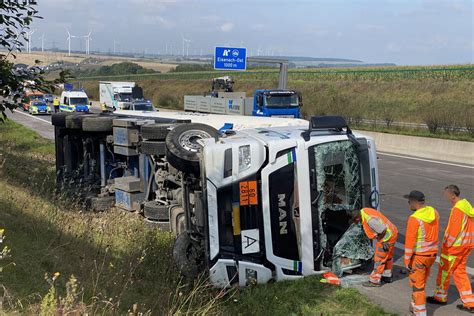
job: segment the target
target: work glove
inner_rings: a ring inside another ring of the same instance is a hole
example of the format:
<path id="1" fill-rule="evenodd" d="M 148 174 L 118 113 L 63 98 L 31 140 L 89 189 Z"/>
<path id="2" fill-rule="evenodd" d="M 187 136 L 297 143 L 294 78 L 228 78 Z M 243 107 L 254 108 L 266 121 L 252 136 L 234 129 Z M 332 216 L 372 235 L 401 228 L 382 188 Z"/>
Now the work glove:
<path id="1" fill-rule="evenodd" d="M 390 244 L 387 242 L 382 242 L 382 247 L 385 252 L 388 252 L 390 248 Z"/>

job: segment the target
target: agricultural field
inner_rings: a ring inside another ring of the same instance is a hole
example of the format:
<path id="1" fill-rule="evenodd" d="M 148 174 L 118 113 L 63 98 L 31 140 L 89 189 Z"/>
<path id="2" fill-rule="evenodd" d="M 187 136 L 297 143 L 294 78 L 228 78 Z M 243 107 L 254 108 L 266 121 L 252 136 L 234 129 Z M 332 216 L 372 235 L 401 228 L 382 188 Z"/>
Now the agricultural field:
<path id="1" fill-rule="evenodd" d="M 405 133 L 472 141 L 474 136 L 474 65 L 458 65 L 454 66 L 408 67 L 366 68 L 290 70 L 288 87 L 302 92 L 304 103 L 302 111 L 305 116 L 328 114 L 343 115 L 356 125 L 362 128 Z M 145 95 L 160 107 L 179 109 L 183 107 L 183 96 L 187 94 L 203 94 L 209 91 L 211 78 L 226 74 L 216 71 L 201 72 L 152 74 L 129 76 L 118 76 L 102 79 L 121 80 L 136 80 L 144 89 Z M 256 88 L 276 88 L 278 80 L 278 70 L 253 70 L 231 73 L 236 82 L 234 91 L 245 91 L 249 96 Z M 93 98 L 98 98 L 98 80 L 103 78 L 78 78 L 88 93 Z M 428 124 L 429 133 L 405 128 L 395 128 L 393 122 L 416 123 Z M 363 119 L 376 120 L 380 125 L 363 124 Z M 464 131 L 461 133 L 455 132 L 460 128 Z"/>
<path id="2" fill-rule="evenodd" d="M 55 315 L 97 315 L 139 315 L 214 314 L 241 315 L 247 311 L 262 315 L 315 314 L 339 314 L 382 315 L 384 311 L 354 289 L 341 288 L 320 283 L 317 276 L 298 281 L 270 284 L 243 289 L 220 290 L 211 288 L 205 276 L 193 281 L 181 280 L 172 260 L 173 235 L 153 228 L 137 214 L 113 209 L 102 213 L 84 212 L 80 205 L 72 203 L 55 194 L 54 144 L 34 132 L 11 121 L 0 125 L 0 223 L 1 234 L 5 237 L 2 247 L 6 246 L 0 260 L 0 314 Z M 22 168 L 18 168 L 18 161 L 22 161 Z"/>
<path id="3" fill-rule="evenodd" d="M 41 65 L 45 66 L 60 61 L 71 63 L 79 64 L 90 58 L 96 59 L 98 61 L 96 66 L 108 66 L 126 61 L 129 62 L 133 62 L 145 68 L 164 73 L 176 67 L 176 64 L 161 63 L 160 61 L 147 59 L 135 58 L 116 56 L 92 55 L 87 56 L 83 54 L 74 53 L 69 56 L 65 53 L 53 52 L 47 52 L 43 53 L 39 52 L 33 52 L 31 53 L 15 53 L 16 59 L 11 58 L 11 61 L 17 64 L 21 63 L 29 65 L 34 65 L 36 60 L 41 60 Z"/>

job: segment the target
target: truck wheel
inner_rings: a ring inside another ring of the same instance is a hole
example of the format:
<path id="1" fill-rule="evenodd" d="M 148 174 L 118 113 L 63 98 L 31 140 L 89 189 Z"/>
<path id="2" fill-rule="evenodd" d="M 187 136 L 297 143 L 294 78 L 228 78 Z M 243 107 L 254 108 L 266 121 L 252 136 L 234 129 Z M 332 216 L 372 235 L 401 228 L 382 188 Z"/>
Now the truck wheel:
<path id="1" fill-rule="evenodd" d="M 67 116 L 72 114 L 62 112 L 60 113 L 56 113 L 52 115 L 51 119 L 52 125 L 59 127 L 65 127 L 66 125 L 65 121 L 66 117 Z"/>
<path id="2" fill-rule="evenodd" d="M 166 148 L 165 142 L 161 141 L 162 142 L 154 141 L 142 141 L 141 143 L 140 152 L 144 154 L 161 156 L 165 155 L 165 146 Z"/>
<path id="3" fill-rule="evenodd" d="M 185 215 L 184 210 L 179 206 L 173 206 L 170 212 L 170 222 L 171 230 L 175 235 L 179 235 L 184 232 L 185 232 L 186 228 Z"/>
<path id="4" fill-rule="evenodd" d="M 113 129 L 113 117 L 111 116 L 99 116 L 97 117 L 87 117 L 83 120 L 82 125 L 82 127 L 83 131 L 94 132 L 111 132 Z"/>
<path id="5" fill-rule="evenodd" d="M 202 268 L 203 263 L 202 252 L 201 248 L 197 242 L 193 240 L 188 232 L 182 232 L 177 238 L 174 244 L 173 251 L 173 258 L 181 274 L 186 278 L 191 280 L 197 277 Z"/>
<path id="6" fill-rule="evenodd" d="M 219 136 L 219 132 L 212 127 L 204 124 L 196 123 L 191 123 L 189 124 L 183 124 L 177 126 L 169 132 L 166 138 L 166 157 L 169 163 L 178 170 L 194 174 L 199 174 L 199 160 L 198 153 L 202 147 L 198 142 L 199 139 L 213 138 L 217 140 Z"/>
<path id="7" fill-rule="evenodd" d="M 142 126 L 141 129 L 141 135 L 143 139 L 149 140 L 164 141 L 170 130 L 171 124 L 163 123 L 159 123 L 157 124 L 147 124 Z"/>
<path id="8" fill-rule="evenodd" d="M 169 219 L 169 206 L 164 205 L 156 201 L 149 201 L 144 204 L 144 215 L 147 219 L 161 221 L 168 221 Z"/>

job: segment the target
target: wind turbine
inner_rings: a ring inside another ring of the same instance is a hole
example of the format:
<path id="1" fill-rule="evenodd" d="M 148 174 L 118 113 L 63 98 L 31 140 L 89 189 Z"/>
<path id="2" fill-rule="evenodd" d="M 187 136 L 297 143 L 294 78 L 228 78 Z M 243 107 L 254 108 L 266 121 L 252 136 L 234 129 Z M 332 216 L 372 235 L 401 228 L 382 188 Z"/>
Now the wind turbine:
<path id="1" fill-rule="evenodd" d="M 25 32 L 27 36 L 27 52 L 30 53 L 31 53 L 31 44 L 32 40 L 31 36 L 35 33 L 36 30 L 30 30 L 32 31 L 27 31 Z"/>
<path id="2" fill-rule="evenodd" d="M 186 56 L 189 56 L 189 45 L 192 41 L 189 39 L 184 38 L 184 35 L 182 35 L 182 52 L 183 58 L 185 55 L 185 46 L 186 48 Z"/>
<path id="3" fill-rule="evenodd" d="M 90 31 L 87 35 L 83 36 L 85 39 L 86 46 L 85 49 L 86 55 L 90 55 L 90 41 L 92 40 L 91 36 L 91 32 Z M 115 49 L 114 50 L 115 52 Z"/>
<path id="4" fill-rule="evenodd" d="M 41 37 L 38 38 L 41 39 L 41 51 L 44 52 L 44 46 L 45 34 L 43 33 Z"/>
<path id="5" fill-rule="evenodd" d="M 68 35 L 67 39 L 68 43 L 68 56 L 70 56 L 71 52 L 71 38 L 75 38 L 76 36 L 69 34 L 71 33 L 67 30 L 66 30 Z"/>

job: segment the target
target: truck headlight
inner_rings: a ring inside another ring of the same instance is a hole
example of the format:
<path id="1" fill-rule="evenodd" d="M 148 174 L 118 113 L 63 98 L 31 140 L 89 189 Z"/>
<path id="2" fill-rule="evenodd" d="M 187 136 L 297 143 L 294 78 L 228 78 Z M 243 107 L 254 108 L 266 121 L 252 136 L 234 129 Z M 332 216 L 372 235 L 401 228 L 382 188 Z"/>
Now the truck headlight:
<path id="1" fill-rule="evenodd" d="M 250 168 L 251 164 L 251 154 L 250 145 L 239 146 L 239 172 L 241 172 Z"/>

